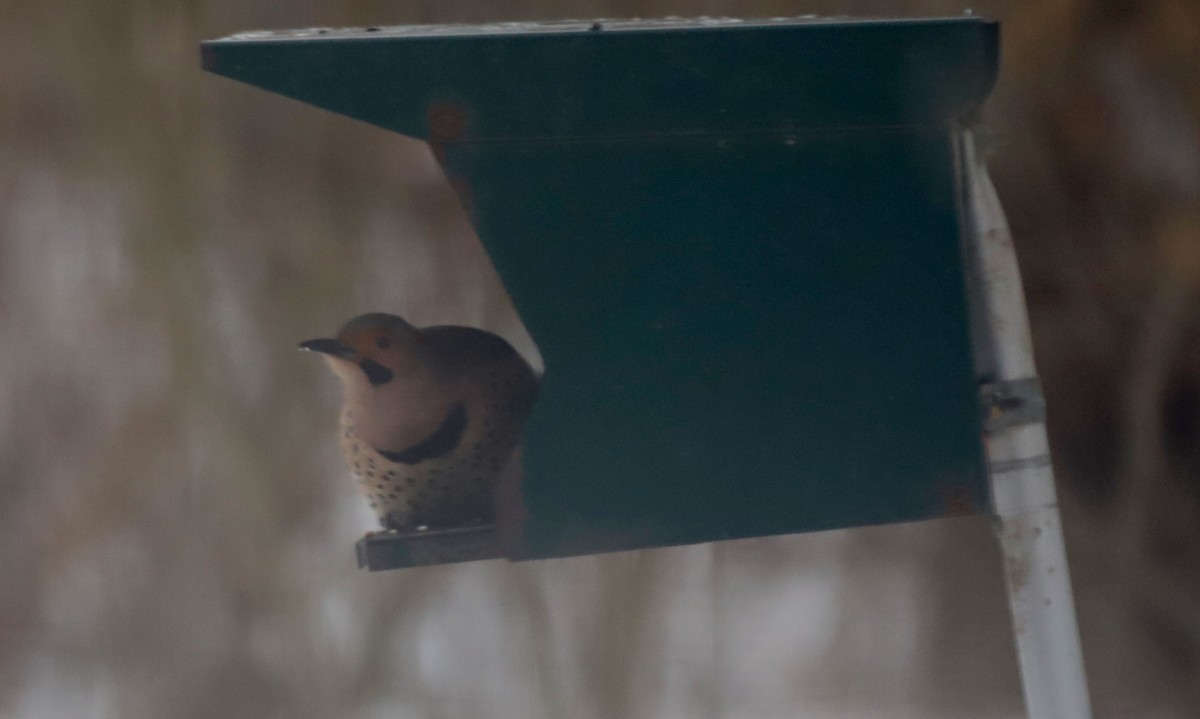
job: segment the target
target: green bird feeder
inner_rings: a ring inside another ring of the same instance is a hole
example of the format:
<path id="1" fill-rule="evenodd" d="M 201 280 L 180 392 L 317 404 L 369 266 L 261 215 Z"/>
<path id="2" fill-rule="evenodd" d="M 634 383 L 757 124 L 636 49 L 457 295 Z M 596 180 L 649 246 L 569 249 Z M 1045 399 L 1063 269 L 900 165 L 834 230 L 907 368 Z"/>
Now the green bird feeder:
<path id="1" fill-rule="evenodd" d="M 429 142 L 546 362 L 540 396 L 525 430 L 518 511 L 502 512 L 497 526 L 377 535 L 359 542 L 359 563 L 371 570 L 483 558 L 535 559 L 989 512 L 996 516 L 1027 706 L 1035 719 L 1085 719 L 1091 715 L 1020 276 L 1005 223 L 970 128 L 998 73 L 998 24 L 971 16 L 947 19 L 854 22 L 841 20 L 582 22 L 249 33 L 202 44 L 205 69 Z"/>
<path id="2" fill-rule="evenodd" d="M 525 516 L 506 548 L 483 529 L 381 537 L 360 547 L 362 561 L 372 568 L 498 556 L 532 559 L 914 520 L 990 509 L 981 438 L 980 402 L 963 267 L 962 181 L 957 172 L 956 136 L 977 111 L 997 76 L 997 24 L 970 17 L 929 21 L 615 22 L 250 33 L 203 44 L 204 67 L 213 72 L 430 142 L 546 363 L 542 389 L 523 442 Z"/>

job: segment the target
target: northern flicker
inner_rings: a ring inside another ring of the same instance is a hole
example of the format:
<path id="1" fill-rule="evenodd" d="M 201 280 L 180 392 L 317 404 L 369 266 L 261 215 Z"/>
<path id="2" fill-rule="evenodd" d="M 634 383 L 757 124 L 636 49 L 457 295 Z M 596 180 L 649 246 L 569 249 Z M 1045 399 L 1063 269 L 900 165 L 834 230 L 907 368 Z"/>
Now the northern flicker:
<path id="1" fill-rule="evenodd" d="M 498 476 L 515 451 L 521 430 L 537 393 L 537 379 L 527 362 L 502 338 L 477 328 L 450 326 L 415 328 L 396 315 L 375 313 L 358 316 L 343 325 L 335 338 L 302 342 L 299 348 L 321 353 L 343 384 L 344 398 L 340 423 L 341 448 L 363 494 L 385 529 L 405 530 L 492 523 L 495 515 L 494 492 Z"/>

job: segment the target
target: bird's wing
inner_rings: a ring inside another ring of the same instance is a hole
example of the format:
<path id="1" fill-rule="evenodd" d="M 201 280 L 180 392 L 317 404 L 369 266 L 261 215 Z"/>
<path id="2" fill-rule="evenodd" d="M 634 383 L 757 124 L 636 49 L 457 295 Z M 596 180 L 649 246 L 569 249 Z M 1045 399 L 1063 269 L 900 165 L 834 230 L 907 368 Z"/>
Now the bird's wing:
<path id="1" fill-rule="evenodd" d="M 424 460 L 444 455 L 454 450 L 461 441 L 467 426 L 467 414 L 464 402 L 458 402 L 452 405 L 446 417 L 432 433 L 424 439 L 406 448 L 394 452 L 377 448 L 380 454 L 390 461 L 411 465 L 416 464 Z"/>
<path id="2" fill-rule="evenodd" d="M 488 366 L 520 356 L 507 341 L 495 334 L 471 327 L 444 325 L 424 328 L 421 332 L 434 356 L 433 366 L 442 373 L 442 379 L 453 381 L 473 372 L 478 372 L 479 368 Z"/>

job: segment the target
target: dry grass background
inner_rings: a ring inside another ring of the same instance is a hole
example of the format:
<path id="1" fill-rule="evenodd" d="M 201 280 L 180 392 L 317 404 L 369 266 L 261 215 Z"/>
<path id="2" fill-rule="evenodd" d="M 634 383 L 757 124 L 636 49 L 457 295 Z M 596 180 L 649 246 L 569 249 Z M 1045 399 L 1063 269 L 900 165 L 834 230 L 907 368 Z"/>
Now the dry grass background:
<path id="1" fill-rule="evenodd" d="M 1019 715 L 1020 701 L 997 555 L 986 519 L 958 520 L 519 565 L 492 563 L 368 576 L 352 569 L 350 545 L 370 521 L 342 477 L 331 435 L 336 391 L 317 365 L 291 352 L 292 345 L 368 308 L 401 311 L 417 321 L 474 323 L 519 338 L 519 326 L 423 145 L 199 72 L 197 41 L 253 28 L 669 15 L 959 14 L 962 5 L 934 0 L 843 2 L 384 2 L 11 1 L 0 9 L 0 251 L 0 717 L 77 717 L 1003 717 Z M 1200 8 L 1190 0 L 994 0 L 971 8 L 1004 21 L 1004 70 L 984 121 L 995 179 L 1017 238 L 1046 389 L 1087 659 L 1099 717 L 1191 717 L 1200 713 L 1200 268 Z"/>

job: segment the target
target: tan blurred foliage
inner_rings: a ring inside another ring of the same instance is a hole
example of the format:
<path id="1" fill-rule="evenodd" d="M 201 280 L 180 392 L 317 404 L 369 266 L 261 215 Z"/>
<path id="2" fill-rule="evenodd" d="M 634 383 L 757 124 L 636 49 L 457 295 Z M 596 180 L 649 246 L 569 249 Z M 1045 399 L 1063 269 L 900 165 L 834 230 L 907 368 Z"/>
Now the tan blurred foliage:
<path id="1" fill-rule="evenodd" d="M 962 520 L 523 565 L 496 563 L 365 576 L 353 570 L 351 544 L 370 522 L 338 463 L 332 432 L 336 388 L 291 346 L 362 310 L 405 312 L 417 321 L 479 324 L 522 342 L 520 326 L 426 150 L 420 144 L 199 72 L 198 40 L 256 28 L 666 15 L 958 14 L 963 5 L 942 1 L 438 3 L 166 1 L 40 3 L 17 0 L 0 5 L 0 183 L 0 560 L 0 716 L 197 717 L 468 716 L 1014 716 L 1020 702 L 996 551 L 985 520 Z M 1200 4 L 1187 0 L 993 0 L 972 9 L 1004 20 L 1004 70 L 984 120 L 994 176 L 1018 242 L 1046 391 L 1088 663 L 1099 716 L 1190 716 L 1200 713 L 1200 321 Z"/>
<path id="2" fill-rule="evenodd" d="M 1006 23 L 1005 74 L 992 108 L 996 140 L 993 170 L 1016 236 L 1030 302 L 1038 357 L 1049 401 L 1051 436 L 1062 481 L 1087 508 L 1074 514 L 1077 551 L 1109 558 L 1138 620 L 1154 623 L 1186 673 L 1200 672 L 1200 357 L 1200 65 L 1200 5 L 1184 0 L 1148 2 L 1051 2 L 1029 7 Z"/>

